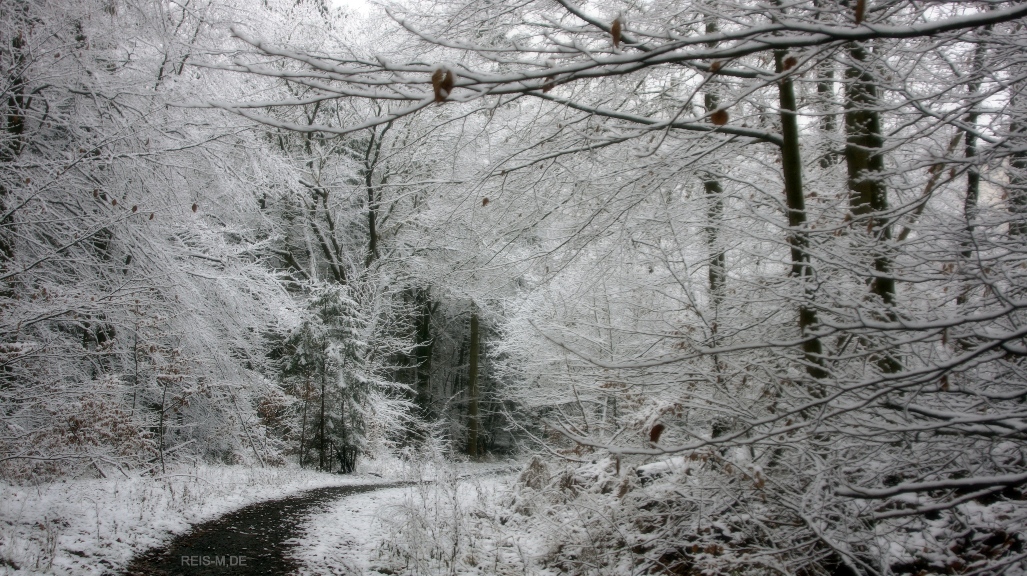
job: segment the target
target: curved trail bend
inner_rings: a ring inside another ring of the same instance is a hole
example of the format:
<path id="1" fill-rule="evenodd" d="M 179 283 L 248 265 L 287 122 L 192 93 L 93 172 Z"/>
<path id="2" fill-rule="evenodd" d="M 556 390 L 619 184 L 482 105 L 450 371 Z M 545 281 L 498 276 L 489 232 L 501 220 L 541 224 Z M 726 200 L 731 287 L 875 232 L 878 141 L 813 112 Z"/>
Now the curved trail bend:
<path id="1" fill-rule="evenodd" d="M 288 575 L 298 568 L 297 563 L 288 557 L 288 551 L 293 545 L 288 542 L 298 535 L 298 527 L 303 520 L 329 503 L 347 496 L 381 489 L 400 487 L 408 483 L 386 483 L 370 485 L 339 486 L 313 489 L 282 499 L 253 504 L 204 523 L 199 524 L 162 547 L 150 550 L 135 558 L 124 572 L 124 576 L 199 576 L 214 575 L 227 576 Z"/>

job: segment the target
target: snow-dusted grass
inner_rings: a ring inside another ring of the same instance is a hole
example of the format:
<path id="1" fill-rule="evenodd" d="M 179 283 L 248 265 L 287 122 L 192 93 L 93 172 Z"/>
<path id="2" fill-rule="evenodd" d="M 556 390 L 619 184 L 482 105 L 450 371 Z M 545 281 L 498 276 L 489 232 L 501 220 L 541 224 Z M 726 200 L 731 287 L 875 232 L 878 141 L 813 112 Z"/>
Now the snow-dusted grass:
<path id="1" fill-rule="evenodd" d="M 343 498 L 325 512 L 312 517 L 302 525 L 303 535 L 295 541 L 292 556 L 301 563 L 300 576 L 342 575 L 351 576 L 376 573 L 372 568 L 382 530 L 381 518 L 399 502 L 405 501 L 411 488 L 392 488 Z"/>
<path id="2" fill-rule="evenodd" d="M 400 461 L 387 460 L 364 464 L 359 475 L 342 476 L 292 468 L 262 468 L 200 466 L 175 468 L 163 476 L 59 481 L 35 486 L 13 486 L 0 482 L 0 574 L 45 574 L 85 576 L 115 573 L 126 566 L 133 556 L 168 540 L 174 535 L 184 532 L 193 524 L 204 521 L 251 503 L 278 498 L 306 489 L 326 486 L 378 483 L 406 478 L 410 470 Z"/>
<path id="3" fill-rule="evenodd" d="M 518 465 L 508 462 L 483 464 L 457 463 L 435 460 L 413 465 L 417 483 L 410 486 L 347 497 L 322 514 L 311 517 L 303 526 L 304 534 L 297 541 L 293 556 L 303 564 L 300 573 L 305 576 L 326 575 L 366 576 L 397 574 L 411 575 L 474 574 L 541 574 L 532 559 L 533 551 L 540 548 L 541 542 L 526 542 L 533 537 L 522 530 L 505 526 L 501 503 L 510 493 L 516 478 L 513 471 Z"/>
<path id="4" fill-rule="evenodd" d="M 303 535 L 297 539 L 293 556 L 302 563 L 301 576 L 329 575 L 430 574 L 526 574 L 524 567 L 532 564 L 519 544 L 525 535 L 511 533 L 502 526 L 498 503 L 510 490 L 515 478 L 511 471 L 514 464 L 507 462 L 483 464 L 455 463 L 436 460 L 415 464 L 413 468 L 415 485 L 347 497 L 322 514 L 311 517 L 303 526 Z"/>
<path id="5" fill-rule="evenodd" d="M 347 499 L 328 513 L 312 520 L 297 556 L 306 563 L 305 575 L 325 574 L 419 576 L 493 575 L 504 576 L 554 576 L 561 574 L 616 575 L 647 572 L 636 569 L 642 559 L 631 547 L 646 544 L 653 538 L 633 522 L 639 518 L 637 509 L 624 501 L 625 494 L 633 494 L 632 502 L 652 504 L 668 496 L 655 486 L 640 487 L 634 470 L 619 472 L 611 459 L 601 459 L 590 465 L 575 466 L 558 463 L 552 472 L 540 458 L 512 473 L 487 475 L 475 474 L 464 465 L 430 464 L 433 481 L 420 483 L 403 492 Z"/>

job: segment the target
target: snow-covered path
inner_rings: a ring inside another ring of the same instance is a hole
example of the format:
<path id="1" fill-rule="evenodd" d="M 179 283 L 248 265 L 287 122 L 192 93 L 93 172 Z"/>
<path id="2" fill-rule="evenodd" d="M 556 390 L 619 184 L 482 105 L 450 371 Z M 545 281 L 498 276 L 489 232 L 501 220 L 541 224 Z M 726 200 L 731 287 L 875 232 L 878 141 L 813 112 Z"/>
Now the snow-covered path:
<path id="1" fill-rule="evenodd" d="M 290 548 L 303 541 L 301 524 L 312 515 L 317 516 L 325 506 L 337 501 L 348 502 L 351 496 L 388 487 L 396 484 L 337 486 L 314 489 L 284 498 L 250 505 L 210 521 L 195 526 L 187 533 L 176 538 L 166 546 L 152 550 L 134 560 L 125 574 L 135 576 L 151 576 L 169 574 L 195 575 L 222 574 L 228 569 L 235 576 L 275 575 L 292 574 L 299 567 Z"/>
<path id="2" fill-rule="evenodd" d="M 376 474 L 342 476 L 292 468 L 189 467 L 170 471 L 166 476 L 61 481 L 33 486 L 12 486 L 0 482 L 0 576 L 110 576 L 123 573 L 134 558 L 152 549 L 163 549 L 176 538 L 202 524 L 259 502 L 283 499 L 315 488 L 389 483 Z M 378 470 L 385 478 L 406 479 L 405 470 L 394 466 Z"/>
<path id="3" fill-rule="evenodd" d="M 289 529 L 277 528 L 290 569 L 301 574 L 366 574 L 387 573 L 389 561 L 379 562 L 378 546 L 394 538 L 397 521 L 421 510 L 425 496 L 445 485 L 454 489 L 466 479 L 511 472 L 512 464 L 508 463 L 383 466 L 356 476 L 341 476 L 291 468 L 257 469 L 238 467 L 193 467 L 177 469 L 165 476 L 62 481 L 34 486 L 13 486 L 0 483 L 0 576 L 112 576 L 124 573 L 134 561 L 142 574 L 137 558 L 167 549 L 190 534 L 195 536 L 202 527 L 224 521 L 248 509 L 271 510 L 281 502 L 322 495 L 291 511 L 282 511 Z M 212 552 L 179 554 L 173 574 L 203 573 L 188 564 L 208 562 L 220 574 L 236 574 L 242 557 L 253 567 L 258 566 L 248 553 L 263 546 L 228 542 Z M 402 481 L 419 483 L 405 488 L 380 488 Z M 237 521 L 236 530 L 255 531 Z M 330 486 L 340 490 L 317 492 Z"/>

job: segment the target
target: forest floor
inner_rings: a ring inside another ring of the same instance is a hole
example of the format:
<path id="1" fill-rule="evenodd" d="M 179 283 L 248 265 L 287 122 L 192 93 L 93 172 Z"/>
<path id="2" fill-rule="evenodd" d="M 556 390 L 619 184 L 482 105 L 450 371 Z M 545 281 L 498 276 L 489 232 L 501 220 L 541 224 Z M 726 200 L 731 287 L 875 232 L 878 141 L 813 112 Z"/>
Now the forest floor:
<path id="1" fill-rule="evenodd" d="M 193 527 L 190 531 L 176 538 L 166 546 L 154 549 L 136 558 L 125 572 L 126 576 L 165 576 L 175 574 L 202 576 L 229 573 L 233 576 L 281 575 L 292 574 L 299 568 L 299 563 L 290 553 L 291 549 L 299 544 L 300 524 L 309 516 L 318 512 L 320 508 L 349 496 L 396 486 L 395 484 L 371 484 L 354 486 L 334 486 L 309 490 L 293 496 L 254 504 Z"/>
<path id="2" fill-rule="evenodd" d="M 179 468 L 157 477 L 68 480 L 31 486 L 13 486 L 0 482 L 0 575 L 110 576 L 128 570 L 134 574 L 204 574 L 197 565 L 182 573 L 158 562 L 162 557 L 174 563 L 205 564 L 220 574 L 286 574 L 296 570 L 302 574 L 356 574 L 368 572 L 376 525 L 389 506 L 413 498 L 411 488 L 387 488 L 401 482 L 432 481 L 438 474 L 437 466 L 390 461 L 362 467 L 364 473 L 344 476 L 291 468 L 199 467 Z M 461 474 L 478 475 L 512 471 L 512 463 L 460 464 Z M 219 534 L 215 539 L 204 543 L 204 534 Z M 244 572 L 242 563 L 256 571 Z"/>
<path id="3" fill-rule="evenodd" d="M 378 484 L 404 479 L 409 472 L 399 463 L 393 462 L 368 469 L 364 474 L 343 476 L 293 468 L 251 468 L 240 466 L 182 466 L 157 476 L 113 477 L 102 479 L 70 479 L 29 486 L 0 483 L 0 575 L 46 575 L 95 576 L 117 573 L 126 568 L 133 557 L 164 544 L 193 526 L 257 502 L 283 498 L 302 491 L 322 487 Z"/>
<path id="4" fill-rule="evenodd" d="M 432 481 L 411 483 L 406 486 L 365 492 L 339 499 L 319 513 L 312 514 L 303 521 L 289 553 L 299 566 L 295 576 L 378 576 L 383 575 L 477 573 L 482 569 L 460 570 L 454 558 L 446 558 L 448 554 L 495 547 L 491 537 L 475 525 L 473 515 L 484 513 L 483 501 L 495 501 L 501 494 L 508 494 L 521 466 L 512 462 L 498 463 L 450 463 L 445 469 L 429 471 Z M 435 560 L 425 562 L 432 555 Z"/>

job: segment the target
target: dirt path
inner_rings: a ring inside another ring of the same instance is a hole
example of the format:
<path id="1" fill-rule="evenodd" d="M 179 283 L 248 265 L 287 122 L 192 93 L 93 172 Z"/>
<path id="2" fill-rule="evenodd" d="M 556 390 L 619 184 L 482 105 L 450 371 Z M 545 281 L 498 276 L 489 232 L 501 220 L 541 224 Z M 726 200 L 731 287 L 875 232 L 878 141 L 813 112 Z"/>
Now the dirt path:
<path id="1" fill-rule="evenodd" d="M 397 487 L 403 484 L 378 484 L 370 485 L 330 487 L 311 490 L 283 499 L 251 505 L 208 522 L 194 526 L 189 532 L 176 538 L 164 547 L 151 550 L 136 558 L 124 572 L 125 576 L 183 576 L 206 575 L 239 576 L 264 575 L 286 576 L 298 567 L 288 556 L 288 540 L 297 536 L 297 528 L 304 518 L 332 502 L 346 496 L 386 488 Z"/>

